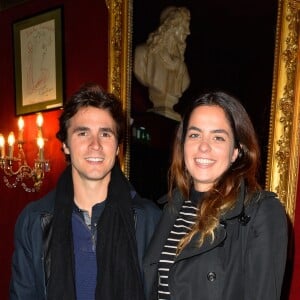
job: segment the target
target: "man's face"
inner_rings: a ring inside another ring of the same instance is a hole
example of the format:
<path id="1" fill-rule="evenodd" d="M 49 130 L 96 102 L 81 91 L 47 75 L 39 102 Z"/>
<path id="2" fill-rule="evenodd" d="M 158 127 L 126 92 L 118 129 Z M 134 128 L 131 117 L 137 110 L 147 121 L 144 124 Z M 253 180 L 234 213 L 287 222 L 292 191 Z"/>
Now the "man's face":
<path id="1" fill-rule="evenodd" d="M 115 122 L 108 111 L 90 106 L 82 108 L 69 120 L 69 126 L 67 130 L 67 143 L 63 145 L 65 153 L 70 155 L 73 179 L 74 184 L 88 182 L 98 182 L 108 184 L 110 179 L 111 170 L 115 163 L 116 157 L 118 153 L 118 143 L 117 139 L 116 126 Z"/>

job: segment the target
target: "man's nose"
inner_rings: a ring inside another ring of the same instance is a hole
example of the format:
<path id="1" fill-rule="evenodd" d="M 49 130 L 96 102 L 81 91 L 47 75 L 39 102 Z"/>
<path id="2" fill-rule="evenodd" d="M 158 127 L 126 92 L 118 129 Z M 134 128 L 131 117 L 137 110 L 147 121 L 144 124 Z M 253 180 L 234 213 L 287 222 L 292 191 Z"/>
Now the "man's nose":
<path id="1" fill-rule="evenodd" d="M 92 136 L 91 138 L 90 147 L 91 147 L 96 150 L 100 150 L 98 149 L 102 148 L 102 146 L 100 138 L 97 136 Z"/>

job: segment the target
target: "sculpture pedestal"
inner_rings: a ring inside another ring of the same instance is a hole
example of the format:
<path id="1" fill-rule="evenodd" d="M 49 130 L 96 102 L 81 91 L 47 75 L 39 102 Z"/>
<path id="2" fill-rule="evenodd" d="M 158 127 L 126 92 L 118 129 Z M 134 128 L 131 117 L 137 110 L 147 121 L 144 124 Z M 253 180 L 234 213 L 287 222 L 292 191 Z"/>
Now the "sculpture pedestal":
<path id="1" fill-rule="evenodd" d="M 176 121 L 181 121 L 181 116 L 180 114 L 176 112 L 172 109 L 168 107 L 163 107 L 164 106 L 160 107 L 155 107 L 148 110 L 148 112 L 152 112 L 163 116 L 167 118 L 172 119 Z"/>
<path id="2" fill-rule="evenodd" d="M 155 106 L 147 111 L 152 112 L 159 114 L 163 116 L 177 121 L 181 121 L 181 117 L 178 113 L 173 110 L 173 106 L 178 102 L 179 98 L 167 93 L 157 90 L 153 88 L 149 88 L 149 98 L 152 103 Z"/>

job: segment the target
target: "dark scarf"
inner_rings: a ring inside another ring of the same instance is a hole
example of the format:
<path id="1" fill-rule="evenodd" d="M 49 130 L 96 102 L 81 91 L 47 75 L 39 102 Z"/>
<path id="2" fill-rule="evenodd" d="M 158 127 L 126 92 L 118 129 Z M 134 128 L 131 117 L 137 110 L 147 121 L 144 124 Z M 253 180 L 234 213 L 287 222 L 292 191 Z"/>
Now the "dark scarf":
<path id="1" fill-rule="evenodd" d="M 132 205 L 132 201 L 128 182 L 118 166 L 116 165 L 112 170 L 110 183 L 108 189 L 108 195 L 105 208 L 101 216 L 97 226 L 97 245 L 96 249 L 98 273 L 95 299 L 108 300 L 140 300 L 144 299 L 141 277 L 138 261 Z M 68 167 L 62 175 L 58 182 L 55 203 L 53 222 L 53 234 L 50 246 L 51 255 L 50 276 L 47 289 L 47 299 L 52 300 L 76 300 L 74 281 L 74 273 L 71 220 L 72 216 L 74 192 L 71 171 L 71 167 Z"/>

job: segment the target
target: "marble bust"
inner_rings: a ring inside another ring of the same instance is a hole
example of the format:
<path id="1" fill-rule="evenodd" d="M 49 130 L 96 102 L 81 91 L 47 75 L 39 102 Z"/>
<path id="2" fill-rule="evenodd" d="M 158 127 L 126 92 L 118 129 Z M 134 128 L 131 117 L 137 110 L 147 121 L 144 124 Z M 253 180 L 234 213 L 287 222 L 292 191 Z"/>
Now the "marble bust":
<path id="1" fill-rule="evenodd" d="M 180 120 L 180 115 L 173 110 L 173 106 L 177 103 L 182 94 L 188 87 L 190 83 L 190 79 L 187 67 L 184 60 L 184 55 L 186 47 L 186 39 L 190 32 L 189 28 L 190 18 L 190 13 L 188 9 L 184 7 L 178 7 L 170 6 L 163 10 L 160 17 L 160 25 L 154 32 L 150 33 L 146 42 L 136 47 L 134 55 L 134 64 L 133 71 L 138 81 L 142 84 L 148 87 L 149 94 L 149 98 L 153 104 L 152 111 L 176 120 Z"/>

